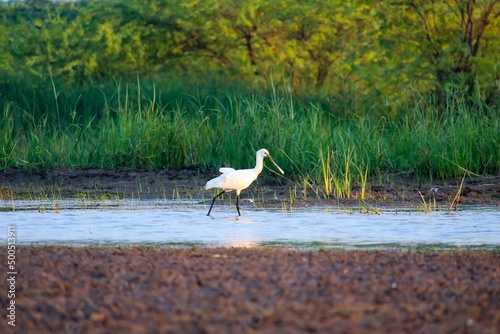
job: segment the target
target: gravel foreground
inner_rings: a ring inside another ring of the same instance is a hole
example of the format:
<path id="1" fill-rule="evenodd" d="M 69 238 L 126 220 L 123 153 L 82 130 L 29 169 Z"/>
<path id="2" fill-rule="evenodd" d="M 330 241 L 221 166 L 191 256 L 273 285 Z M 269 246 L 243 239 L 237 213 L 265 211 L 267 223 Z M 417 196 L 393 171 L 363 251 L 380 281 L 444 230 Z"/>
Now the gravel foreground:
<path id="1" fill-rule="evenodd" d="M 413 251 L 358 251 L 336 250 L 303 251 L 280 248 L 171 248 L 155 247 L 79 248 L 55 246 L 33 247 L 16 248 L 15 313 L 15 327 L 8 325 L 7 308 L 11 300 L 5 292 L 0 294 L 1 312 L 0 333 L 493 333 L 500 331 L 500 254 L 496 252 L 468 251 L 417 252 Z M 7 247 L 1 246 L 2 253 L 7 259 Z M 3 277 L 3 291 L 9 290 Z"/>

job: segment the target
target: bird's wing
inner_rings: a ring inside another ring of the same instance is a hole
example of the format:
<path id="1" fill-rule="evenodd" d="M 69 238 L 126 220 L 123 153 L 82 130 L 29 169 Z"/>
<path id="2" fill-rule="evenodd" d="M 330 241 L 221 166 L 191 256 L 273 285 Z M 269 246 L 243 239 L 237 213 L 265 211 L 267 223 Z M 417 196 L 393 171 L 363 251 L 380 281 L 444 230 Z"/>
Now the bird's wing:
<path id="1" fill-rule="evenodd" d="M 227 167 L 223 167 L 219 169 L 219 172 L 223 173 L 227 173 L 229 172 L 236 171 L 234 170 L 236 169 Z"/>
<path id="2" fill-rule="evenodd" d="M 226 191 L 240 191 L 246 188 L 256 179 L 256 175 L 254 171 L 250 169 L 244 170 L 235 170 L 231 168 L 221 168 L 220 171 L 224 173 L 213 179 L 209 180 L 205 186 L 205 189 L 217 188 L 222 189 Z"/>
<path id="3" fill-rule="evenodd" d="M 221 178 L 220 182 L 219 187 L 226 190 L 242 190 L 248 187 L 256 178 L 256 174 L 250 169 L 246 170 L 236 170 L 229 173 L 225 173 L 220 176 Z"/>
<path id="4" fill-rule="evenodd" d="M 235 169 L 226 167 L 223 167 L 218 170 L 222 173 L 222 174 L 217 177 L 210 180 L 206 183 L 205 188 L 205 189 L 218 188 L 228 190 L 224 186 L 226 183 L 225 179 L 234 172 L 235 172 Z"/>

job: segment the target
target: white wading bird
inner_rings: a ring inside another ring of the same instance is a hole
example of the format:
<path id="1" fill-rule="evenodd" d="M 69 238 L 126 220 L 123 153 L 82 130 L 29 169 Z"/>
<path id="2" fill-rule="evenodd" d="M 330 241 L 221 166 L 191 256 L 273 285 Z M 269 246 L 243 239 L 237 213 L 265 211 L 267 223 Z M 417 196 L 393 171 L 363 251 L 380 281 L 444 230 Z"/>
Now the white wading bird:
<path id="1" fill-rule="evenodd" d="M 240 192 L 250 186 L 253 181 L 257 179 L 258 175 L 262 172 L 263 166 L 263 160 L 266 156 L 273 163 L 282 174 L 284 174 L 284 172 L 271 157 L 267 149 L 261 149 L 256 152 L 256 166 L 252 169 L 236 170 L 232 168 L 223 167 L 218 170 L 223 174 L 215 178 L 208 181 L 205 186 L 205 189 L 218 188 L 224 190 L 215 196 L 214 197 L 207 215 L 209 216 L 216 198 L 227 192 L 236 191 L 237 196 L 236 207 L 239 215 L 241 215 L 239 206 Z"/>

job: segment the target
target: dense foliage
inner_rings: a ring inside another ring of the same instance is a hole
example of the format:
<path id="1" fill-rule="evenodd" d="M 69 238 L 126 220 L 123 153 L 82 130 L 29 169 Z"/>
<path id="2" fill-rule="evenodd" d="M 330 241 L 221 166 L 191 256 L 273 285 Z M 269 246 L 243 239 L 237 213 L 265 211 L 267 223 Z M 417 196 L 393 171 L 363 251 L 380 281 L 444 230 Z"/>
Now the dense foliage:
<path id="1" fill-rule="evenodd" d="M 400 1 L 236 0 L 97 0 L 63 1 L 31 0 L 0 2 L 0 167 L 115 166 L 164 168 L 190 165 L 243 167 L 253 164 L 255 150 L 266 146 L 284 168 L 304 183 L 324 183 L 326 194 L 349 196 L 350 182 L 365 183 L 367 177 L 402 172 L 428 177 L 446 177 L 500 172 L 500 0 L 406 0 Z"/>
<path id="2" fill-rule="evenodd" d="M 13 82 L 47 83 L 48 77 L 65 84 L 86 85 L 100 83 L 112 77 L 134 78 L 138 75 L 167 82 L 169 76 L 184 77 L 188 83 L 199 83 L 209 77 L 212 82 L 236 83 L 248 87 L 267 86 L 270 81 L 288 83 L 299 94 L 316 94 L 342 100 L 338 103 L 353 109 L 377 108 L 385 112 L 396 112 L 400 103 L 412 95 L 411 89 L 424 93 L 453 89 L 464 90 L 491 105 L 499 103 L 500 65 L 500 4 L 498 0 L 410 0 L 400 1 L 326 0 L 250 0 L 246 1 L 224 0 L 99 0 L 65 1 L 31 0 L 4 2 L 0 5 L 0 67 L 2 83 Z"/>

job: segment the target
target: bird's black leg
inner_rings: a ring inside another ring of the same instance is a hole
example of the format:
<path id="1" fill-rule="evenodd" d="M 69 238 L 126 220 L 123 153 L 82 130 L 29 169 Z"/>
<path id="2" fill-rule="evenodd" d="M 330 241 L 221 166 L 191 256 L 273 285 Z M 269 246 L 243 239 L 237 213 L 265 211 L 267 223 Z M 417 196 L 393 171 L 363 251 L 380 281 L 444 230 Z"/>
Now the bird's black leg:
<path id="1" fill-rule="evenodd" d="M 241 216 L 239 205 L 239 199 L 240 197 L 238 193 L 236 201 L 236 206 L 238 213 L 239 216 Z"/>
<path id="2" fill-rule="evenodd" d="M 217 197 L 218 197 L 224 194 L 225 192 L 226 191 L 222 191 L 222 192 L 213 197 L 213 201 L 212 202 L 209 210 L 207 214 L 207 216 L 209 216 L 215 201 Z"/>

